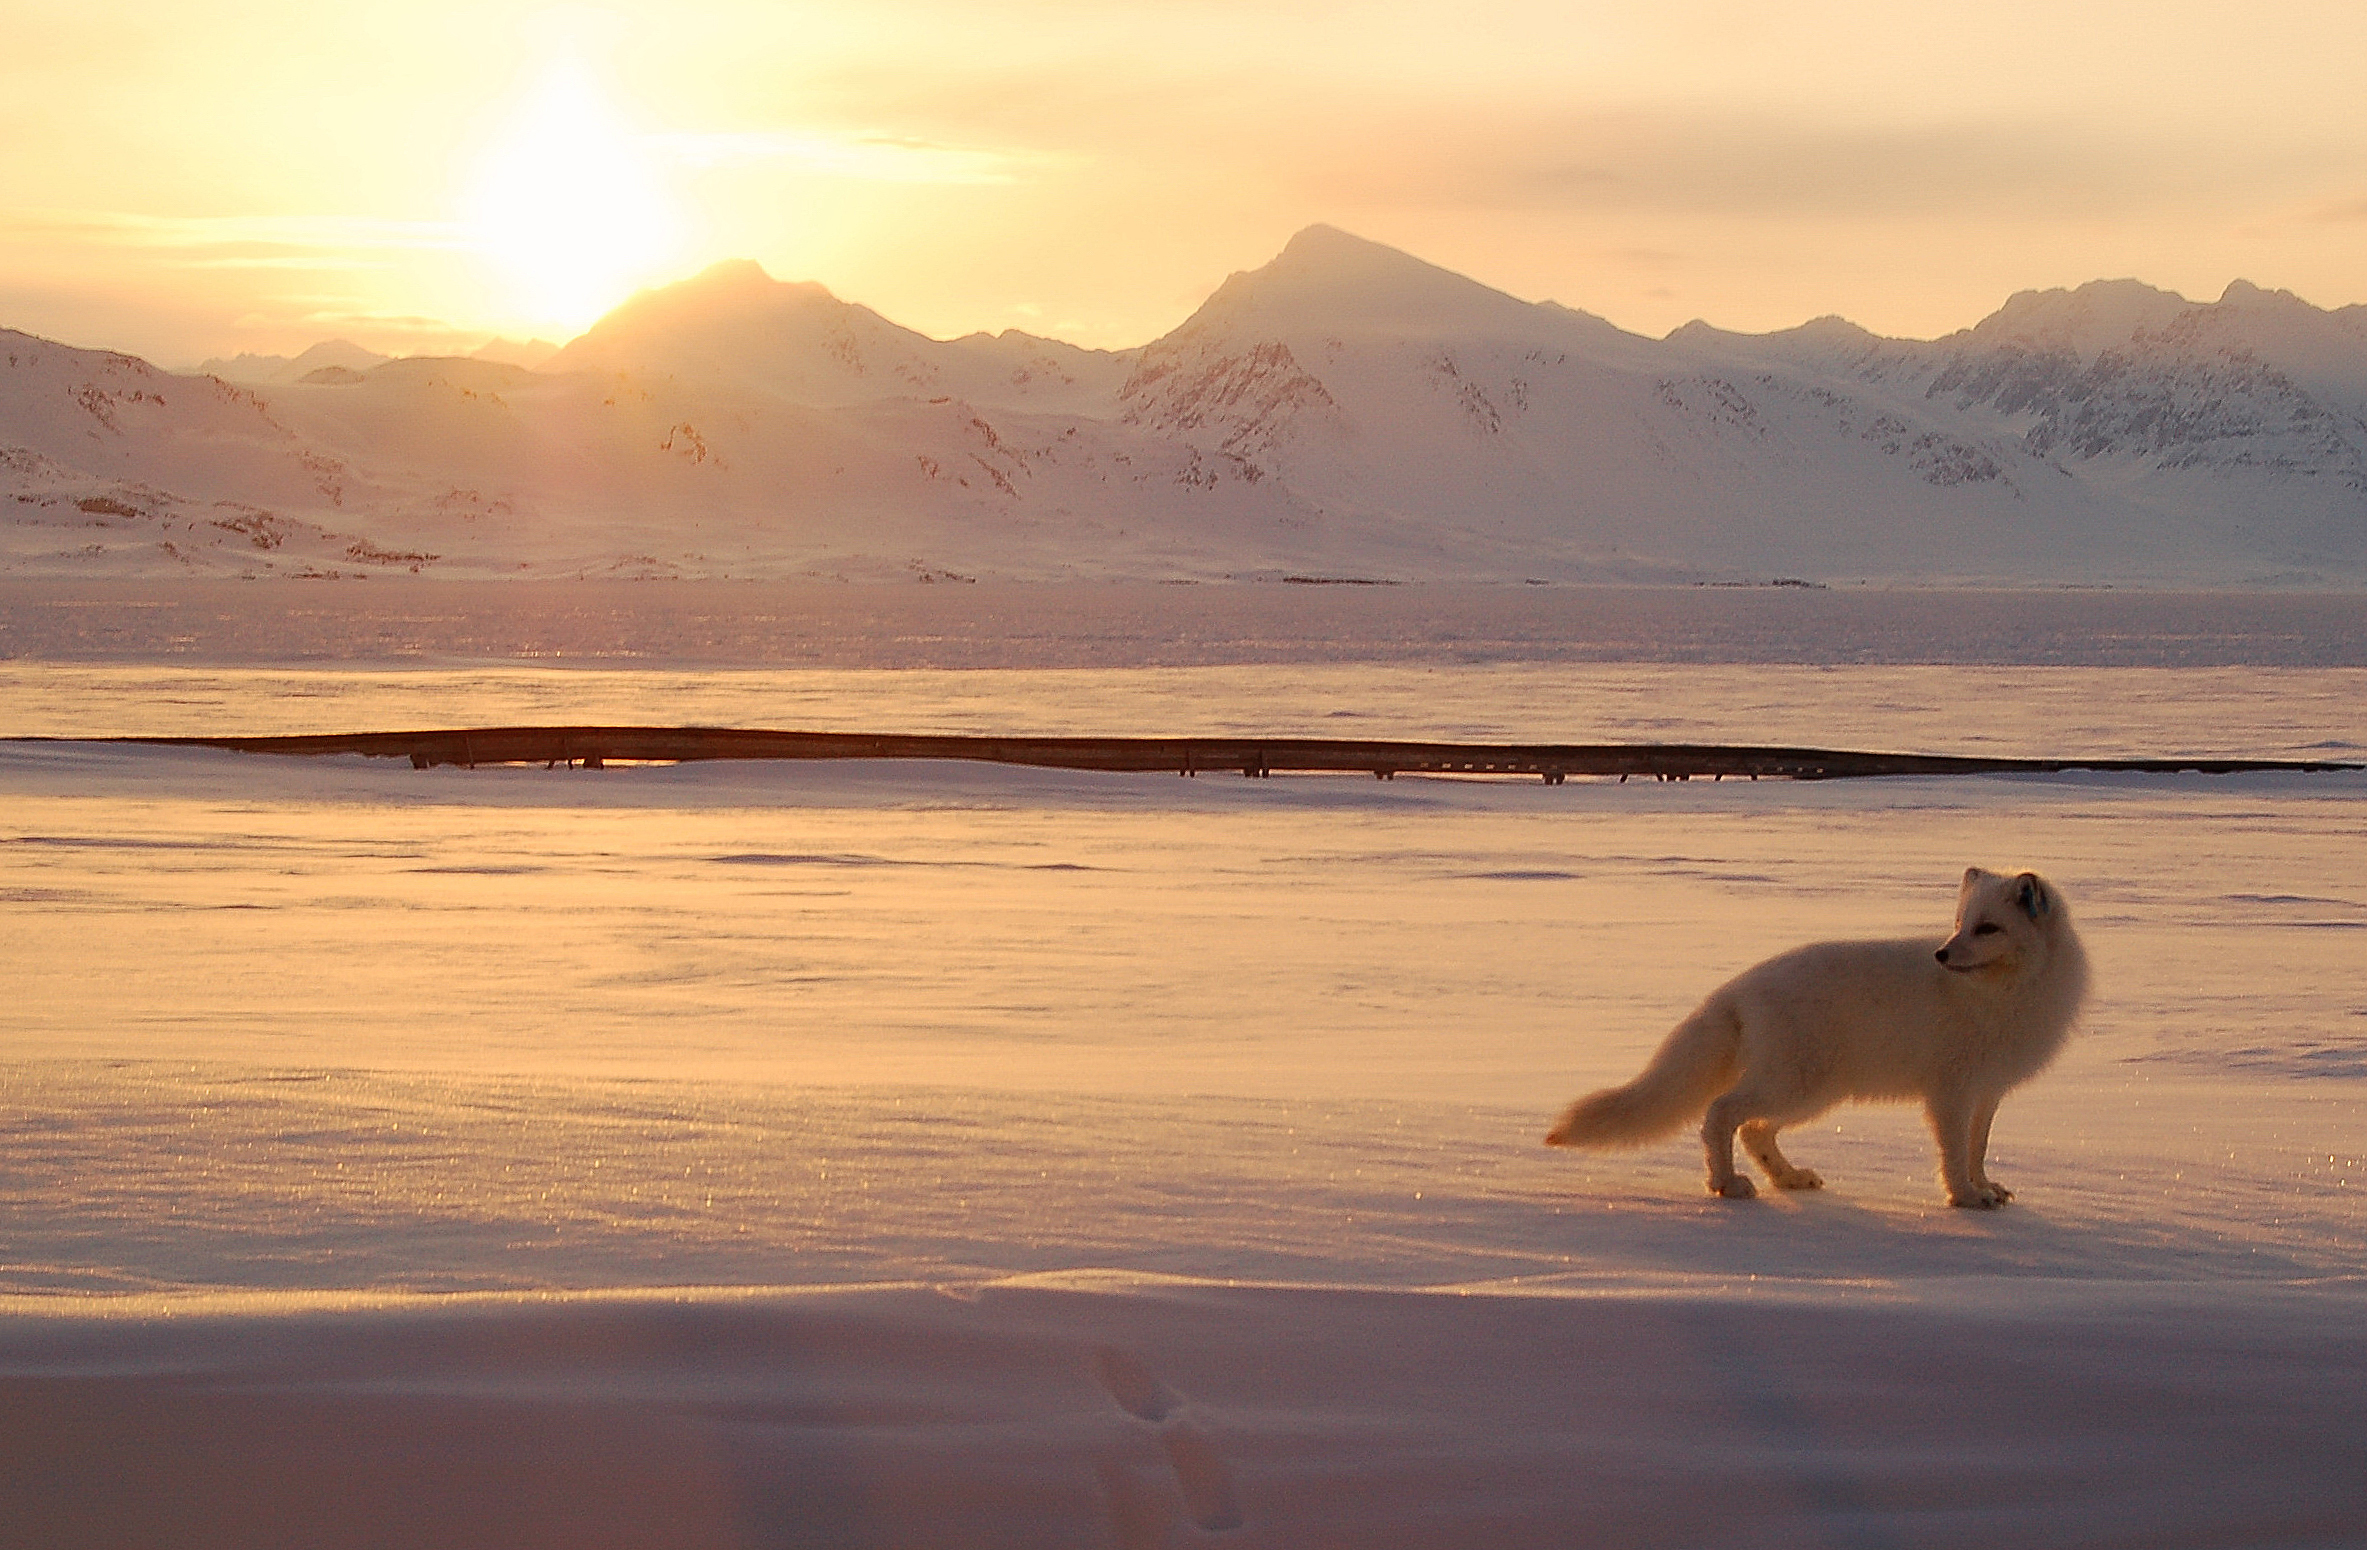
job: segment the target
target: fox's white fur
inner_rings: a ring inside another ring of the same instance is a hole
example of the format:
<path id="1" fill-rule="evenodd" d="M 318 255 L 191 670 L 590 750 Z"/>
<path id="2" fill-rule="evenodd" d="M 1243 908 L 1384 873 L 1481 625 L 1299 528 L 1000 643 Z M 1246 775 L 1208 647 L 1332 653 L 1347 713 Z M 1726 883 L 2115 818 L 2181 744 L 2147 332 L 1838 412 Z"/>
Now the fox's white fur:
<path id="1" fill-rule="evenodd" d="M 1821 1187 L 1820 1176 L 1785 1159 L 1776 1134 L 1847 1099 L 1921 1100 L 1938 1146 L 1942 1183 L 1952 1206 L 1993 1208 L 2012 1196 L 1984 1172 L 1991 1122 L 2003 1096 L 2049 1064 L 2069 1033 L 2088 989 L 2088 964 L 2059 891 L 2033 873 L 2005 876 L 1973 868 L 1964 875 L 1953 936 L 1946 939 L 1822 943 L 1796 949 L 1756 965 L 1719 988 L 1672 1032 L 1638 1078 L 1573 1102 L 1546 1137 L 1548 1145 L 1614 1147 L 1647 1143 L 1701 1116 L 1710 1191 L 1729 1198 L 1750 1198 L 1756 1189 L 1734 1166 L 1736 1136 L 1775 1185 L 1793 1190 Z"/>

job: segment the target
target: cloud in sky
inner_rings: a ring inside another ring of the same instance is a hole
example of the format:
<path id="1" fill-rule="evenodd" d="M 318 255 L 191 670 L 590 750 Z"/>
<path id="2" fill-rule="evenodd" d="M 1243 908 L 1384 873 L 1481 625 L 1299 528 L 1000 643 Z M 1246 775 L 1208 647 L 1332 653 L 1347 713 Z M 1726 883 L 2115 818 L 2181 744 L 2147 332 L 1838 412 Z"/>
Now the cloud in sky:
<path id="1" fill-rule="evenodd" d="M 175 216 L 112 211 L 23 210 L 0 213 L 0 221 L 21 240 L 75 241 L 178 252 L 192 263 L 221 262 L 224 256 L 309 261 L 363 256 L 387 250 L 453 249 L 467 246 L 468 234 L 457 222 L 411 221 L 345 216 Z"/>
<path id="2" fill-rule="evenodd" d="M 1044 156 L 937 144 L 917 138 L 887 134 L 830 135 L 811 131 L 744 130 L 715 132 L 670 132 L 651 137 L 652 147 L 694 168 L 785 162 L 818 174 L 868 181 L 931 184 L 1009 184 L 1052 160 Z"/>
<path id="3" fill-rule="evenodd" d="M 1397 132 L 1400 148 L 1384 159 L 1362 153 L 1359 141 L 1341 136 L 1296 158 L 1293 179 L 1311 198 L 1378 206 L 1674 213 L 1735 218 L 1982 219 L 2008 215 L 2084 220 L 2251 195 L 2289 169 L 2295 158 L 2238 157 L 2205 140 L 2183 143 L 2118 135 L 2072 122 L 1976 121 L 1882 129 L 1770 115 L 1629 113 L 1564 115 L 1528 122 L 1487 122 L 1478 115 Z"/>
<path id="4" fill-rule="evenodd" d="M 299 270 L 355 317 L 442 318 L 459 334 L 532 328 L 516 284 L 489 269 L 470 190 L 554 59 L 580 58 L 680 229 L 664 260 L 684 270 L 744 255 L 942 335 L 1044 312 L 1087 343 L 1134 344 L 1171 326 L 1230 270 L 1259 264 L 1305 223 L 1341 224 L 1527 296 L 1553 296 L 1653 333 L 1695 316 L 1758 329 L 1837 310 L 1884 331 L 1936 333 L 1969 322 L 2017 288 L 2129 273 L 2199 295 L 2240 274 L 2332 304 L 2367 298 L 2355 250 L 2367 106 L 2352 77 L 2367 48 L 2367 8 L 2294 0 L 1914 7 L 1854 0 L 1668 0 L 1655 6 L 1504 0 L 1482 12 L 1431 0 L 880 0 L 859 8 L 791 0 L 620 0 L 598 8 L 509 0 L 307 5 L 291 0 L 125 0 L 103 15 L 0 0 L 0 143 L 0 293 L 75 296 L 78 326 L 121 290 L 125 327 L 100 343 L 139 348 L 167 315 L 197 351 L 297 345 L 309 315 L 273 298 Z M 642 282 L 577 265 L 579 291 Z"/>

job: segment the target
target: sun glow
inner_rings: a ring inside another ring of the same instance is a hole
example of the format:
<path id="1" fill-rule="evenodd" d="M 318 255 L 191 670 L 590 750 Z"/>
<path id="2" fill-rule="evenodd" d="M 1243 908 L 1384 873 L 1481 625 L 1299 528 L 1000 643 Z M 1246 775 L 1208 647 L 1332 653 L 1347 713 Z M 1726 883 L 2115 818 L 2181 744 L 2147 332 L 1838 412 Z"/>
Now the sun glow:
<path id="1" fill-rule="evenodd" d="M 500 269 L 510 294 L 507 305 L 519 320 L 582 329 L 640 285 L 663 278 L 684 245 L 684 221 L 644 136 L 613 103 L 583 64 L 569 59 L 548 71 L 516 110 L 478 165 L 466 210 L 475 245 Z"/>

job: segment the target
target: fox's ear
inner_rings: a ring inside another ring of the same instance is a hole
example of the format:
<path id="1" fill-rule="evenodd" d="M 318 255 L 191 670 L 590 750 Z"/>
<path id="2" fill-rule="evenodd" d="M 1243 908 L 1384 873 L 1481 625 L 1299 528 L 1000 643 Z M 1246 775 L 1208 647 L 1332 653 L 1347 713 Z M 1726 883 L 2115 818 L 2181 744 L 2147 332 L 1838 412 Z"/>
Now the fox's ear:
<path id="1" fill-rule="evenodd" d="M 2041 919 L 2052 906 L 2044 882 L 2036 874 L 2025 872 L 2016 879 L 2016 903 L 2023 912 L 2034 921 Z"/>
<path id="2" fill-rule="evenodd" d="M 1966 868 L 1962 881 L 1961 889 L 1967 891 L 1973 888 L 1980 879 L 1986 875 L 1981 868 L 1975 866 Z"/>

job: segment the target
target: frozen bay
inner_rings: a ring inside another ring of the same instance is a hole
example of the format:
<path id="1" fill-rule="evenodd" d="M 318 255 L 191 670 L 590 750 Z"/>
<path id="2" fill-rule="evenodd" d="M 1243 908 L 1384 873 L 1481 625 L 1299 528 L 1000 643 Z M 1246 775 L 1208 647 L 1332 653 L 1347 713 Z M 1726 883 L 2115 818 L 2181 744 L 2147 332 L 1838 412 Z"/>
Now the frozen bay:
<path id="1" fill-rule="evenodd" d="M 2357 1539 L 2367 1010 L 2356 980 L 2358 775 L 1741 784 L 1128 777 L 880 764 L 463 771 L 59 743 L 0 744 L 0 902 L 11 994 L 0 1102 L 0 1375 L 20 1419 L 0 1485 L 21 1543 L 946 1544 L 1724 1544 L 1743 1510 L 1767 1544 L 2340 1544 Z M 1 731 L 57 735 L 563 719 L 1126 732 L 1169 718 L 1347 735 L 1769 741 L 2007 752 L 2342 754 L 2362 743 L 2356 667 L 1354 662 L 952 672 L 18 660 L 0 666 Z M 1994 1166 L 2020 1197 L 1995 1215 L 1942 1207 L 1915 1115 L 1851 1107 L 1799 1132 L 1828 1191 L 1737 1206 L 1703 1196 L 1695 1145 L 1574 1158 L 1535 1144 L 1560 1101 L 1631 1071 L 1672 1020 L 1723 974 L 1800 939 L 1944 931 L 1956 873 L 1971 863 L 2040 868 L 2068 891 L 2100 973 L 2087 1030 L 1999 1119 Z M 152 1505 L 178 1493 L 219 1515 L 212 1539 Z"/>

